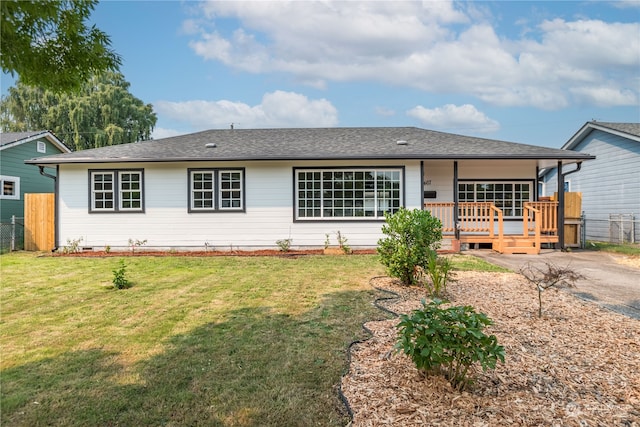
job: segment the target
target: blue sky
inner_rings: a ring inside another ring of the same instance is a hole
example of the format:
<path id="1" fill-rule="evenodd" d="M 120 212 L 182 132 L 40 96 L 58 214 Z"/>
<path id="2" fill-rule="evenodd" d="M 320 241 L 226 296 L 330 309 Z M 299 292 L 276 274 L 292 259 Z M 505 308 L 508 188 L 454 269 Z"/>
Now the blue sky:
<path id="1" fill-rule="evenodd" d="M 217 128 L 228 128 L 232 122 L 236 128 L 293 127 L 413 126 L 449 132 L 560 148 L 586 121 L 640 122 L 640 1 L 494 1 L 472 2 L 432 1 L 419 2 L 377 1 L 257 1 L 198 2 L 194 1 L 124 1 L 102 0 L 92 15 L 92 21 L 112 38 L 112 47 L 123 57 L 122 71 L 136 97 L 153 105 L 158 117 L 154 138 Z"/>

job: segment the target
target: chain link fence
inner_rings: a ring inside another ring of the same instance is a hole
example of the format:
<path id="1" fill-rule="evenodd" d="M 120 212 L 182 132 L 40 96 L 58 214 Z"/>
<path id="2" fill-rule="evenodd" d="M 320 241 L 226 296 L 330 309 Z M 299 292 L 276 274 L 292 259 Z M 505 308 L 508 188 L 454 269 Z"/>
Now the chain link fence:
<path id="1" fill-rule="evenodd" d="M 584 226 L 583 231 L 585 240 L 605 242 L 616 244 L 631 243 L 640 243 L 640 218 L 636 215 L 632 213 L 630 214 L 609 214 L 608 218 L 592 218 L 583 214 Z"/>
<path id="2" fill-rule="evenodd" d="M 10 222 L 4 222 L 0 223 L 0 253 L 5 253 L 11 251 L 24 250 L 24 218 L 20 218 L 13 216 Z"/>

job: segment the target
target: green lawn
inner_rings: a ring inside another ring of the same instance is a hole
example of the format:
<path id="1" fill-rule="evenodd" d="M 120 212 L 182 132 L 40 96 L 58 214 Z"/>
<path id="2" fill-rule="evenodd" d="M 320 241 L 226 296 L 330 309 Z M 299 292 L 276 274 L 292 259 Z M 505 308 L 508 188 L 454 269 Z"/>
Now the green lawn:
<path id="1" fill-rule="evenodd" d="M 27 253 L 2 254 L 1 262 L 1 425 L 84 425 L 333 426 L 343 425 L 348 421 L 336 389 L 347 366 L 346 352 L 349 342 L 365 337 L 361 323 L 385 316 L 371 304 L 378 293 L 367 284 L 371 277 L 385 273 L 375 256 L 231 257 L 126 257 L 127 275 L 134 287 L 115 291 L 111 282 L 120 258 L 82 258 L 39 256 Z"/>

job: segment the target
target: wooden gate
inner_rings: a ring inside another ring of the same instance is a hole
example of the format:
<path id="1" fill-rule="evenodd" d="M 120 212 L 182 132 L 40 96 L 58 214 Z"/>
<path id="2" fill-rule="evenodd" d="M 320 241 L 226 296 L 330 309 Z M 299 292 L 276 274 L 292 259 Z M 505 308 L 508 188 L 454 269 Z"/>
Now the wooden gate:
<path id="1" fill-rule="evenodd" d="M 24 218 L 24 247 L 26 251 L 50 251 L 54 248 L 55 242 L 55 194 L 51 193 L 29 193 L 25 195 Z"/>

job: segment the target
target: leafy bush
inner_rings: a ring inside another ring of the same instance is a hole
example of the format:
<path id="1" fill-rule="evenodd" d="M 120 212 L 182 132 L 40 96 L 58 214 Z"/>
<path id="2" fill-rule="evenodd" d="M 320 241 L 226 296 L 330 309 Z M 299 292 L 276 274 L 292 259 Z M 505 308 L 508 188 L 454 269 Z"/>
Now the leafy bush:
<path id="1" fill-rule="evenodd" d="M 493 335 L 487 336 L 482 331 L 485 326 L 492 324 L 491 320 L 483 313 L 478 313 L 470 306 L 452 306 L 448 308 L 441 308 L 443 300 L 435 299 L 427 305 L 423 299 L 423 309 L 416 310 L 410 315 L 401 315 L 398 326 L 399 334 L 395 350 L 403 352 L 410 357 L 418 369 L 427 373 L 443 373 L 455 389 L 464 390 L 472 381 L 467 376 L 469 369 L 474 363 L 479 362 L 484 370 L 488 368 L 494 369 L 498 360 L 504 363 L 504 348 L 497 343 L 497 338 Z"/>
<path id="2" fill-rule="evenodd" d="M 131 287 L 131 283 L 126 277 L 126 266 L 125 261 L 121 259 L 119 264 L 119 268 L 113 270 L 113 278 L 112 282 L 115 288 L 120 289 L 125 289 Z"/>
<path id="3" fill-rule="evenodd" d="M 427 269 L 429 254 L 437 249 L 442 238 L 442 224 L 438 218 L 431 216 L 430 212 L 417 209 L 411 211 L 401 207 L 394 215 L 385 214 L 386 224 L 382 226 L 382 231 L 387 237 L 379 239 L 377 251 L 380 256 L 381 262 L 385 265 L 390 276 L 398 278 L 406 285 L 418 282 L 419 268 Z"/>
<path id="4" fill-rule="evenodd" d="M 430 283 L 425 283 L 431 297 L 442 297 L 446 294 L 447 285 L 451 278 L 452 263 L 446 258 L 442 257 L 438 257 L 436 251 L 431 251 L 428 257 L 426 273 L 430 280 Z"/>

